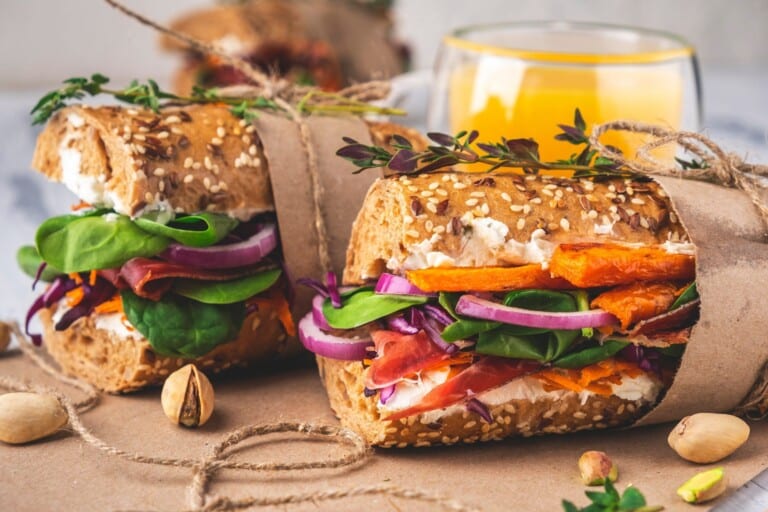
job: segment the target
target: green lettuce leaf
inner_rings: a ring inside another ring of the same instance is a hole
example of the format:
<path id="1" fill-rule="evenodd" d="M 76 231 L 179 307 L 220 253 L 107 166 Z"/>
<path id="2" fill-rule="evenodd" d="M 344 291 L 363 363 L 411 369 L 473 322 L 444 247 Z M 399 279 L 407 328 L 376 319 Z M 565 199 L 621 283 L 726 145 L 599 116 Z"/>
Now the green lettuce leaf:
<path id="1" fill-rule="evenodd" d="M 243 301 L 271 287 L 278 279 L 281 273 L 280 269 L 266 271 L 254 275 L 227 281 L 218 282 L 212 281 L 204 281 L 192 279 L 178 279 L 173 286 L 173 291 L 177 294 L 207 304 L 230 304 Z"/>
<path id="2" fill-rule="evenodd" d="M 180 216 L 166 224 L 158 221 L 158 213 L 153 212 L 134 220 L 135 224 L 144 231 L 156 235 L 170 238 L 186 246 L 203 247 L 210 246 L 220 241 L 238 225 L 238 221 L 226 215 L 206 212 L 193 215 Z"/>

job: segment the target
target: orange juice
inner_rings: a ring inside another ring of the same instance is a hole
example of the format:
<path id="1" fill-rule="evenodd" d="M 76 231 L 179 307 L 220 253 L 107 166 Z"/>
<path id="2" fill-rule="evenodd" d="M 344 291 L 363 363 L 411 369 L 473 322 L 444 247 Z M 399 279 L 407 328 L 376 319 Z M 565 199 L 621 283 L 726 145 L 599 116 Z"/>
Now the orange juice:
<path id="1" fill-rule="evenodd" d="M 587 124 L 587 134 L 594 124 L 622 119 L 660 124 L 675 129 L 680 129 L 683 97 L 683 78 L 679 65 L 674 63 L 580 67 L 525 63 L 508 59 L 486 56 L 482 60 L 453 69 L 449 79 L 448 108 L 451 132 L 475 129 L 480 132 L 479 142 L 498 141 L 502 138 L 533 138 L 539 143 L 541 159 L 547 161 L 566 159 L 582 149 L 566 142 L 554 140 L 559 124 L 573 125 L 574 110 L 579 107 Z M 642 143 L 643 136 L 611 131 L 600 139 L 603 143 L 616 146 L 630 157 Z"/>

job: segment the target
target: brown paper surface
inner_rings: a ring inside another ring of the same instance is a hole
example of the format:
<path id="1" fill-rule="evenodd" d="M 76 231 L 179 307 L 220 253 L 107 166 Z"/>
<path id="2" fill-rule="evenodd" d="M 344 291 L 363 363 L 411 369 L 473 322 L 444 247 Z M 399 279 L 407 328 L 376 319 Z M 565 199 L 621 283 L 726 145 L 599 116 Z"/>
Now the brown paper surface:
<path id="1" fill-rule="evenodd" d="M 227 470 L 216 475 L 208 492 L 235 499 L 248 496 L 276 497 L 287 494 L 382 484 L 443 494 L 488 512 L 561 512 L 560 500 L 566 498 L 583 507 L 587 504 L 575 461 L 584 450 L 605 450 L 619 466 L 619 490 L 632 483 L 643 492 L 650 504 L 664 505 L 667 512 L 690 512 L 693 508 L 676 497 L 675 489 L 695 473 L 711 466 L 698 466 L 680 459 L 665 443 L 671 424 L 625 430 L 595 431 L 562 436 L 509 439 L 501 442 L 462 446 L 409 449 L 377 450 L 372 459 L 355 468 L 262 473 Z M 216 392 L 216 408 L 210 421 L 197 431 L 176 427 L 165 418 L 159 402 L 159 389 L 148 390 L 127 396 L 103 396 L 99 405 L 80 416 L 86 427 L 106 442 L 121 449 L 159 457 L 190 458 L 204 457 L 228 432 L 248 424 L 284 421 L 307 421 L 336 424 L 315 368 L 296 368 L 272 374 L 245 373 L 212 379 Z M 107 456 L 66 432 L 26 446 L 0 445 L 0 510 L 19 512 L 76 511 L 87 512 L 187 510 L 186 492 L 193 470 L 135 463 Z M 338 456 L 344 448 L 283 435 L 253 439 L 233 449 L 235 460 L 251 462 L 322 460 Z M 253 509 L 271 512 L 300 512 L 373 510 L 382 512 L 437 511 L 439 507 L 395 498 L 372 496 L 345 500 Z M 721 463 L 730 477 L 729 494 L 768 465 L 768 423 L 753 423 L 750 440 L 732 456 Z M 83 398 L 75 391 L 50 379 L 17 352 L 0 354 L 0 373 L 56 388 L 75 399 Z M 694 509 L 706 511 L 714 502 Z"/>
<path id="2" fill-rule="evenodd" d="M 307 165 L 307 153 L 302 145 L 298 125 L 287 118 L 263 113 L 253 122 L 264 145 L 265 155 L 269 163 L 269 169 L 283 252 L 290 279 L 294 281 L 303 277 L 325 280 L 318 255 L 318 239 L 315 222 L 312 184 Z M 352 224 L 368 189 L 376 177 L 376 173 L 352 173 L 357 167 L 334 154 L 343 144 L 342 137 L 349 136 L 365 144 L 372 144 L 368 126 L 360 118 L 352 117 L 310 116 L 305 119 L 311 131 L 311 143 L 315 151 L 321 187 L 323 191 L 321 206 L 325 222 L 332 266 L 338 276 L 342 272 Z M 301 286 L 296 288 L 296 300 L 293 311 L 297 319 L 309 309 L 312 296 L 316 292 Z"/>
<path id="3" fill-rule="evenodd" d="M 764 244 L 765 229 L 754 206 L 743 192 L 697 181 L 654 177 L 666 190 L 681 221 L 686 228 L 697 249 L 697 288 L 701 298 L 700 320 L 694 327 L 679 369 L 663 401 L 636 424 L 641 425 L 678 419 L 692 413 L 706 411 L 720 412 L 730 410 L 737 406 L 749 392 L 768 356 L 768 316 L 765 311 L 768 295 L 768 245 Z"/>

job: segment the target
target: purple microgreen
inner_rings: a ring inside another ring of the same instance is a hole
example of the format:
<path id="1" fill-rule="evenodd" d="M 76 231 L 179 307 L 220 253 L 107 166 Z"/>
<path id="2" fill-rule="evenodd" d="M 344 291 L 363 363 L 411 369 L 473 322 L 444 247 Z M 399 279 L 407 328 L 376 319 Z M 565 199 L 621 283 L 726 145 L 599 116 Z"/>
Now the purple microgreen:
<path id="1" fill-rule="evenodd" d="M 493 419 L 491 414 L 487 406 L 479 400 L 475 398 L 470 398 L 466 404 L 466 408 L 471 412 L 478 414 L 482 419 L 488 423 L 492 423 Z"/>
<path id="2" fill-rule="evenodd" d="M 332 306 L 335 308 L 341 308 L 342 304 L 340 293 L 338 288 L 336 275 L 332 272 L 328 272 L 326 275 L 326 281 L 328 292 L 331 302 Z"/>
<path id="3" fill-rule="evenodd" d="M 296 280 L 296 284 L 297 284 L 309 287 L 322 296 L 328 298 L 329 294 L 328 288 L 320 282 L 314 279 L 308 278 L 300 278 Z"/>

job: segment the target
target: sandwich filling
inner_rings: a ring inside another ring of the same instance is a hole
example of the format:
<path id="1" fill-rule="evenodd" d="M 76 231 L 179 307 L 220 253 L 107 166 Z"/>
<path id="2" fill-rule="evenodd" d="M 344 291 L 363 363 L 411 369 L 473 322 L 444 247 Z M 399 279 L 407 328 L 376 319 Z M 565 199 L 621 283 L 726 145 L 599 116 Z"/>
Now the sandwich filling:
<path id="1" fill-rule="evenodd" d="M 295 333 L 286 296 L 289 289 L 282 270 L 276 225 L 272 214 L 261 214 L 244 223 L 223 214 L 207 212 L 186 215 L 154 211 L 135 218 L 82 202 L 73 214 L 49 218 L 37 229 L 35 245 L 21 248 L 17 255 L 21 268 L 36 280 L 49 281 L 49 286 L 29 309 L 25 327 L 35 343 L 40 344 L 43 337 L 29 332 L 30 323 L 36 312 L 44 308 L 54 308 L 54 328 L 60 331 L 73 327 L 81 318 L 92 317 L 95 327 L 107 330 L 121 339 L 145 339 L 159 355 L 187 358 L 201 357 L 219 345 L 236 339 L 246 316 L 265 307 L 278 315 L 288 335 Z"/>

